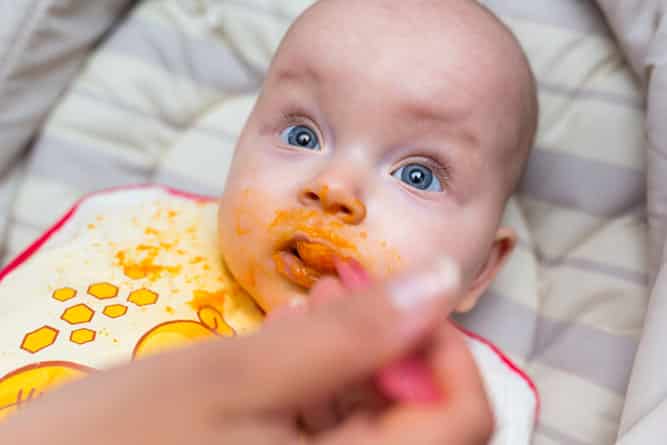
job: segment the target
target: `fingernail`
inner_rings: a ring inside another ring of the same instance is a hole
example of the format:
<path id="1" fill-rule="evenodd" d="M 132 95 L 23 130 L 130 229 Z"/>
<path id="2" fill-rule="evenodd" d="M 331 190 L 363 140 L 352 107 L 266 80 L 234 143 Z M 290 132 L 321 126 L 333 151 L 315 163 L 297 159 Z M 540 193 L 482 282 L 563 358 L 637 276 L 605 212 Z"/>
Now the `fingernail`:
<path id="1" fill-rule="evenodd" d="M 432 403 L 441 400 L 441 392 L 437 382 L 433 376 L 433 372 L 422 357 L 412 356 L 403 359 L 390 365 L 379 372 L 375 380 L 379 388 L 386 397 L 392 400 L 401 402 L 424 403 Z"/>
<path id="2" fill-rule="evenodd" d="M 442 298 L 452 298 L 451 292 L 459 286 L 460 280 L 460 269 L 450 258 L 446 257 L 438 260 L 423 270 L 397 279 L 388 283 L 387 290 L 395 307 L 400 311 L 409 312 L 421 307 L 425 306 Z"/>
<path id="3" fill-rule="evenodd" d="M 289 308 L 294 309 L 299 308 L 305 306 L 306 302 L 306 300 L 302 297 L 292 297 L 288 302 L 288 304 Z"/>
<path id="4" fill-rule="evenodd" d="M 360 263 L 352 259 L 345 260 L 336 260 L 336 268 L 340 279 L 343 285 L 349 289 L 355 291 L 360 291 L 365 289 L 371 285 L 371 279 L 368 273 Z"/>

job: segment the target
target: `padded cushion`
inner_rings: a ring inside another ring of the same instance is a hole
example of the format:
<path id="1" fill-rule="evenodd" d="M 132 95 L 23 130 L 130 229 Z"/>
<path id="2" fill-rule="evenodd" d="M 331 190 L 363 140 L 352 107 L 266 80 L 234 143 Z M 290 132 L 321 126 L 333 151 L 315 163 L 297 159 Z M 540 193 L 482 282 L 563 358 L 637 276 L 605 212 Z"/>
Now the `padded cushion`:
<path id="1" fill-rule="evenodd" d="M 487 0 L 522 41 L 538 78 L 541 112 L 539 136 L 523 183 L 507 208 L 506 223 L 517 230 L 521 241 L 515 254 L 476 311 L 461 319 L 468 327 L 497 343 L 534 377 L 543 397 L 542 414 L 534 443 L 606 444 L 615 440 L 631 367 L 644 319 L 648 290 L 646 243 L 644 143 L 645 103 L 643 94 L 597 10 L 590 3 L 573 0 L 517 2 L 508 0 Z M 222 190 L 236 138 L 249 111 L 270 57 L 293 17 L 311 1 L 307 0 L 184 1 L 155 0 L 144 2 L 97 51 L 54 113 L 39 138 L 16 204 L 10 239 L 11 252 L 17 252 L 47 227 L 85 192 L 128 183 L 156 182 L 214 196 Z"/>

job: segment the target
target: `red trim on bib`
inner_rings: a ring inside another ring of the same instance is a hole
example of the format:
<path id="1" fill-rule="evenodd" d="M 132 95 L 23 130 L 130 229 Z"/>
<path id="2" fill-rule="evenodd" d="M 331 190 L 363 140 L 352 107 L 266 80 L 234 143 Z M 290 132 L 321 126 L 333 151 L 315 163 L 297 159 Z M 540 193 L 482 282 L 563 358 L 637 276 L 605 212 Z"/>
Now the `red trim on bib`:
<path id="1" fill-rule="evenodd" d="M 541 405 L 541 402 L 538 389 L 536 385 L 532 379 L 517 365 L 497 346 L 489 340 L 480 335 L 468 330 L 457 324 L 456 327 L 462 332 L 469 337 L 480 342 L 490 348 L 502 361 L 507 367 L 525 381 L 533 393 L 537 402 L 536 407 L 536 422 L 539 417 Z"/>

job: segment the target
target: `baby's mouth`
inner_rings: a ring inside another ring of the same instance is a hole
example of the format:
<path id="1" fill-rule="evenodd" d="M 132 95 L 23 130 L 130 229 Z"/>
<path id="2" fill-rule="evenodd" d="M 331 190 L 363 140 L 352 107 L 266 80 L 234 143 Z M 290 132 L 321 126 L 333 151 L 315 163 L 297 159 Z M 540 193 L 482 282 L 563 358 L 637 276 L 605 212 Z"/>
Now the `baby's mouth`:
<path id="1" fill-rule="evenodd" d="M 336 261 L 344 259 L 345 257 L 332 248 L 322 242 L 312 241 L 304 237 L 295 237 L 273 255 L 273 260 L 279 274 L 283 276 L 293 283 L 306 289 L 310 289 L 323 275 L 336 275 Z"/>

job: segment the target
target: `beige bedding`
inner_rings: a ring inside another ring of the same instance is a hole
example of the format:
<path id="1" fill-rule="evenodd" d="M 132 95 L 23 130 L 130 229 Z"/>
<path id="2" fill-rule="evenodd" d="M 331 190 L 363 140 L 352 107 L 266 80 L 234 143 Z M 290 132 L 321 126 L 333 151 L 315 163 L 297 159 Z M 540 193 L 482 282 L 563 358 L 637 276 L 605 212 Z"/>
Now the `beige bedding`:
<path id="1" fill-rule="evenodd" d="M 470 327 L 495 341 L 529 370 L 542 391 L 543 413 L 533 442 L 537 444 L 614 444 L 622 420 L 620 444 L 652 443 L 648 438 L 663 437 L 667 426 L 662 399 L 665 393 L 659 339 L 665 338 L 660 321 L 666 308 L 661 307 L 664 277 L 659 275 L 644 328 L 644 314 L 662 258 L 667 187 L 663 183 L 667 136 L 662 125 L 667 115 L 667 49 L 663 1 L 599 1 L 635 69 L 636 77 L 593 3 L 574 0 L 487 0 L 487 4 L 503 16 L 525 46 L 538 77 L 542 111 L 539 139 L 525 179 L 506 216 L 521 235 L 521 247 L 478 310 L 463 321 Z M 185 1 L 155 0 L 144 2 L 96 52 L 42 130 L 13 204 L 7 256 L 12 256 L 47 227 L 84 192 L 127 183 L 158 182 L 213 195 L 222 189 L 234 141 L 275 46 L 292 18 L 310 2 L 306 0 Z M 649 180 L 647 213 L 646 174 Z"/>
<path id="2" fill-rule="evenodd" d="M 667 14 L 667 4 L 662 0 L 639 1 L 635 0 L 620 2 L 612 0 L 600 0 L 600 4 L 643 85 L 647 94 L 646 145 L 647 179 L 647 212 L 649 223 L 649 237 L 650 269 L 652 289 L 644 326 L 627 393 L 622 420 L 619 431 L 619 445 L 634 445 L 660 442 L 667 433 L 667 379 L 663 376 L 667 361 L 664 351 L 667 332 L 664 321 L 667 316 L 667 272 L 664 253 L 667 230 L 667 145 Z"/>

